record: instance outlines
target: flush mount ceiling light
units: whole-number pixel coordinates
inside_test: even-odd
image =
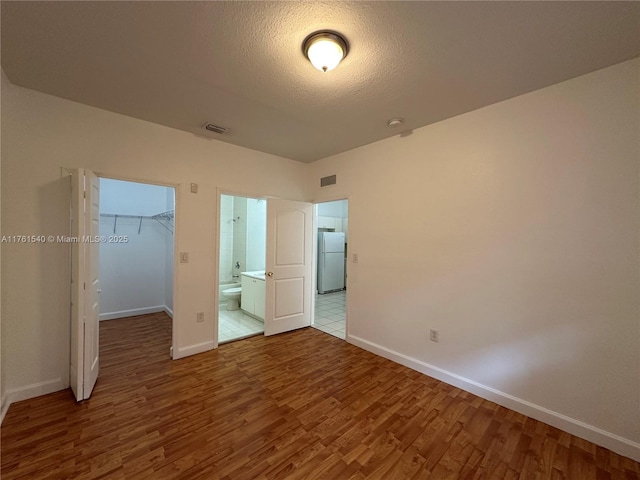
[[[319,70],[326,72],[334,69],[348,53],[348,45],[346,39],[338,33],[330,31],[320,31],[310,34],[304,41],[302,47],[305,57],[307,57],[313,66]]]

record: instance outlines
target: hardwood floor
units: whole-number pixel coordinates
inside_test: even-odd
[[[1,479],[255,479],[536,479],[640,479],[640,464],[607,450],[360,349],[315,329],[309,328],[273,337],[260,336],[221,346],[216,350],[174,362],[168,358],[172,323],[163,313],[101,322],[101,373],[92,398],[78,405],[68,390],[12,405],[1,428]]]

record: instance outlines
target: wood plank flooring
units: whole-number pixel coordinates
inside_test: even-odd
[[[640,478],[640,464],[568,434],[372,354],[312,328],[266,338],[261,336],[224,345],[217,350],[173,362],[168,356],[172,323],[163,313],[101,322],[101,373],[92,398],[78,405],[68,390],[12,405],[1,428],[1,479],[219,479],[232,480],[275,479],[528,479],[631,480]]]

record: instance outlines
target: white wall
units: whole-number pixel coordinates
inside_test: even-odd
[[[219,228],[220,236],[220,258],[219,283],[227,283],[231,282],[233,273],[233,252],[234,224],[233,220],[234,216],[234,200],[233,196],[225,195],[221,195],[220,205],[220,224]]]
[[[82,167],[90,169],[102,176],[176,186],[176,240],[178,250],[189,252],[189,264],[175,264],[176,286],[174,312],[174,356],[179,357],[213,348],[216,331],[213,315],[217,288],[216,275],[218,259],[215,254],[216,234],[217,189],[300,200],[305,199],[306,165],[94,108],[4,83],[2,94],[2,234],[39,234],[64,235],[69,233],[69,177],[61,175],[61,167]],[[2,245],[2,331],[5,387],[13,401],[63,388],[68,385],[69,347],[69,245],[48,243],[44,245]],[[196,323],[197,311],[205,311],[205,323]],[[190,182],[199,183],[199,193],[190,193]]]
[[[153,220],[145,219],[138,234],[139,220],[134,218],[118,218],[116,236],[126,236],[129,241],[122,243],[100,243],[100,279],[102,292],[100,296],[100,320],[111,319],[162,311],[167,307],[166,284],[171,283],[172,279],[167,271],[167,256],[168,244],[172,244],[170,232]],[[113,235],[114,218],[102,217],[100,223],[100,234],[104,236]]]
[[[339,200],[337,201],[327,202],[318,204],[317,209],[317,215],[320,216],[342,218],[347,218],[347,200]]]
[[[243,197],[233,196],[233,219],[232,223],[233,229],[233,243],[232,266],[232,273],[237,276],[243,271],[247,271],[246,260],[246,254],[247,242],[246,238],[247,232],[247,198]],[[238,262],[240,267],[235,267]]]
[[[246,243],[246,271],[256,271],[265,270],[266,254],[266,200],[249,198],[247,201],[247,220]]]
[[[221,198],[220,229],[220,266],[219,279],[221,283],[240,282],[239,278],[233,279],[231,275],[238,275],[243,271],[249,271],[264,270],[265,266],[266,244],[266,201],[258,199],[222,194]],[[240,268],[235,267],[236,262],[240,262]],[[219,301],[225,301],[221,297]]]
[[[101,192],[100,197],[100,207],[101,213],[126,215],[135,215],[150,216],[165,212],[173,208],[167,208],[167,199],[168,191],[167,187],[160,186],[141,183],[129,182],[105,178],[100,179]]]
[[[345,233],[345,242],[348,243],[348,200],[336,200],[317,204],[316,213],[317,217],[316,222],[317,228],[326,228],[333,229],[333,231]]]
[[[314,202],[349,197],[349,252],[359,254],[359,263],[348,264],[348,339],[352,342],[619,451],[640,460],[639,158],[639,96],[640,60],[636,59],[516,98],[311,164],[309,180]],[[337,173],[337,185],[320,189],[319,178]],[[440,343],[429,342],[429,328],[440,329]]]

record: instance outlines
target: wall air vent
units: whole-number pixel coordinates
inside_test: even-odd
[[[205,130],[220,134],[224,134],[227,130],[226,128],[212,124],[213,123],[208,123],[203,126]]]
[[[336,176],[334,173],[334,175],[323,177],[320,180],[320,187],[324,187],[337,184],[336,183]]]

